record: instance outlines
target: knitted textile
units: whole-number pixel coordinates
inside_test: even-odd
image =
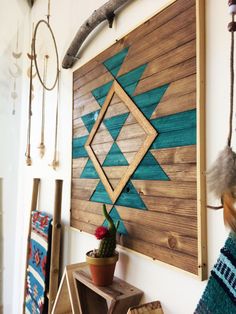
[[[51,227],[52,218],[44,213],[36,211],[32,211],[32,218],[31,235],[28,260],[27,271],[26,293],[25,308],[25,313],[35,314],[42,313],[47,313],[47,299],[45,295],[48,285],[50,258]]]
[[[207,286],[194,313],[197,314],[236,314],[236,235],[231,233],[225,243],[224,247],[221,249],[221,253],[211,273]]]

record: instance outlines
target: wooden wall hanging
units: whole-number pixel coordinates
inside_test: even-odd
[[[207,278],[206,255],[205,201],[204,102],[204,0],[175,0],[153,17],[83,66],[74,72],[73,142],[71,226],[93,234],[96,227],[103,223],[102,204],[105,203],[115,221],[119,220],[120,244],[131,249],[189,272],[203,279]]]

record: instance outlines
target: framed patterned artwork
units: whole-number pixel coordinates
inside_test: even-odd
[[[119,220],[119,243],[123,246],[191,273],[202,279],[207,278],[206,255],[205,182],[204,173],[205,169],[204,118],[204,0],[174,0],[150,19],[73,73],[73,89],[74,93],[73,114],[72,188],[71,201],[71,226],[92,234],[97,226],[103,224],[102,204],[106,204],[114,221]]]

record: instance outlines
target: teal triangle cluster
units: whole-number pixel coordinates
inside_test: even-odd
[[[108,130],[114,141],[116,141],[117,138],[125,122],[129,115],[129,113],[126,113],[112,117],[108,119],[104,119],[103,122]]]
[[[126,47],[118,53],[113,56],[105,61],[106,62],[103,62],[104,65],[111,74],[115,77],[116,77],[128,53],[129,47]]]
[[[141,180],[154,180],[167,181],[171,180],[169,178],[162,168],[151,153],[152,152],[147,152],[146,154],[135,171],[132,176],[132,179]]]
[[[102,106],[105,101],[106,98],[113,83],[113,80],[109,82],[91,91],[92,94],[100,106]]]
[[[119,233],[123,235],[128,235],[128,233],[122,220],[116,208],[114,207],[112,207],[111,212],[110,210],[109,214],[113,221],[116,226],[119,220],[119,225],[117,231]],[[103,224],[103,226],[104,226],[108,228],[109,225],[107,220],[105,220]]]
[[[142,76],[144,71],[146,68],[147,64],[144,64],[140,66],[118,77],[117,80],[119,83],[129,96],[131,96],[133,95],[138,84]]]
[[[147,209],[142,199],[133,185],[131,181],[128,181],[128,182],[117,200],[115,204],[118,205],[128,207],[135,208],[143,210],[147,210]]]
[[[96,121],[99,114],[100,110],[96,110],[98,111],[92,112],[90,113],[81,117],[82,120],[85,126],[89,133],[91,131]]]
[[[95,190],[90,199],[90,201],[102,203],[109,204],[113,204],[103,184],[100,180]]]
[[[89,159],[86,164],[85,167],[82,172],[80,176],[80,178],[93,179],[99,179],[99,177],[95,168],[91,160]]]
[[[114,142],[104,161],[102,166],[108,167],[117,166],[127,166],[129,165],[128,162],[117,144],[117,143]]]
[[[147,210],[147,209],[142,199],[131,182],[130,180],[126,185],[122,192],[117,200],[114,205],[124,206],[127,207],[134,208],[142,210]],[[100,180],[95,190],[90,199],[90,201],[109,204],[113,204],[102,182]]]
[[[150,119],[153,113],[157,106],[160,102],[166,91],[169,86],[169,84],[166,84],[162,86],[137,95],[132,98],[134,102],[140,110],[145,116],[146,118]]]

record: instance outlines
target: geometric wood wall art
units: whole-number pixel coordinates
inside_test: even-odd
[[[150,19],[83,66],[74,72],[73,134],[72,175],[71,226],[93,234],[98,225],[107,224],[102,215],[102,204],[105,203],[114,221],[119,221],[120,244],[133,250],[187,271],[203,279],[207,278],[206,255],[205,213],[204,98],[204,0],[175,0]]]

